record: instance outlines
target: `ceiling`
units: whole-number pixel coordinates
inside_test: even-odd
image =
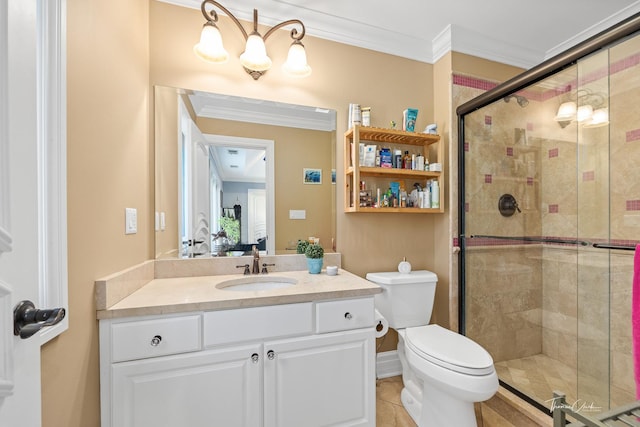
[[[303,21],[308,35],[433,64],[450,50],[528,69],[640,11],[640,0],[483,0],[396,0],[392,1],[372,0],[221,0],[220,2],[239,19],[252,22],[253,8],[258,10],[260,24],[271,26],[286,20],[296,18]],[[200,8],[199,0],[160,0],[193,8]],[[313,67],[313,55],[309,52],[309,62]]]

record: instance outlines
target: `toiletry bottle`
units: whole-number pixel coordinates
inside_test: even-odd
[[[371,119],[371,108],[369,107],[362,107],[361,110],[361,116],[362,126],[371,126],[370,117]]]
[[[402,154],[401,150],[395,150],[395,168],[401,168],[403,167],[402,162],[403,162],[402,158]]]
[[[403,168],[406,169],[411,169],[411,156],[410,156],[408,151],[405,151],[403,162]]]
[[[438,181],[434,180],[432,181],[431,190],[431,208],[438,209],[440,208],[440,201],[439,186]]]
[[[430,181],[427,181],[425,186],[424,188],[423,203],[422,208],[431,208],[431,185]]]

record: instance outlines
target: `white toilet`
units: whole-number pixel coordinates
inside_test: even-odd
[[[387,319],[389,326],[395,329],[399,334],[398,353],[401,362],[404,387],[401,393],[402,403],[419,427],[440,427],[445,426],[468,427],[476,426],[474,403],[486,400],[493,396],[498,388],[498,380],[492,358],[486,350],[469,338],[436,325],[429,325],[438,277],[430,271],[414,271],[409,273],[390,272],[368,273],[366,278],[382,287],[383,292],[375,296],[376,309]]]

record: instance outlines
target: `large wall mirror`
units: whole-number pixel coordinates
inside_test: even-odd
[[[255,245],[267,254],[294,253],[297,240],[316,236],[327,252],[333,250],[335,235],[335,178],[336,114],[334,110],[167,87],[155,86],[155,164],[156,258],[184,258],[246,254]]]

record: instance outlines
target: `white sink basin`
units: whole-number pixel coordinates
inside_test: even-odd
[[[216,288],[223,290],[234,291],[261,291],[285,288],[287,287],[294,286],[297,282],[297,280],[292,278],[272,276],[259,276],[257,277],[246,277],[224,281],[217,284]]]

